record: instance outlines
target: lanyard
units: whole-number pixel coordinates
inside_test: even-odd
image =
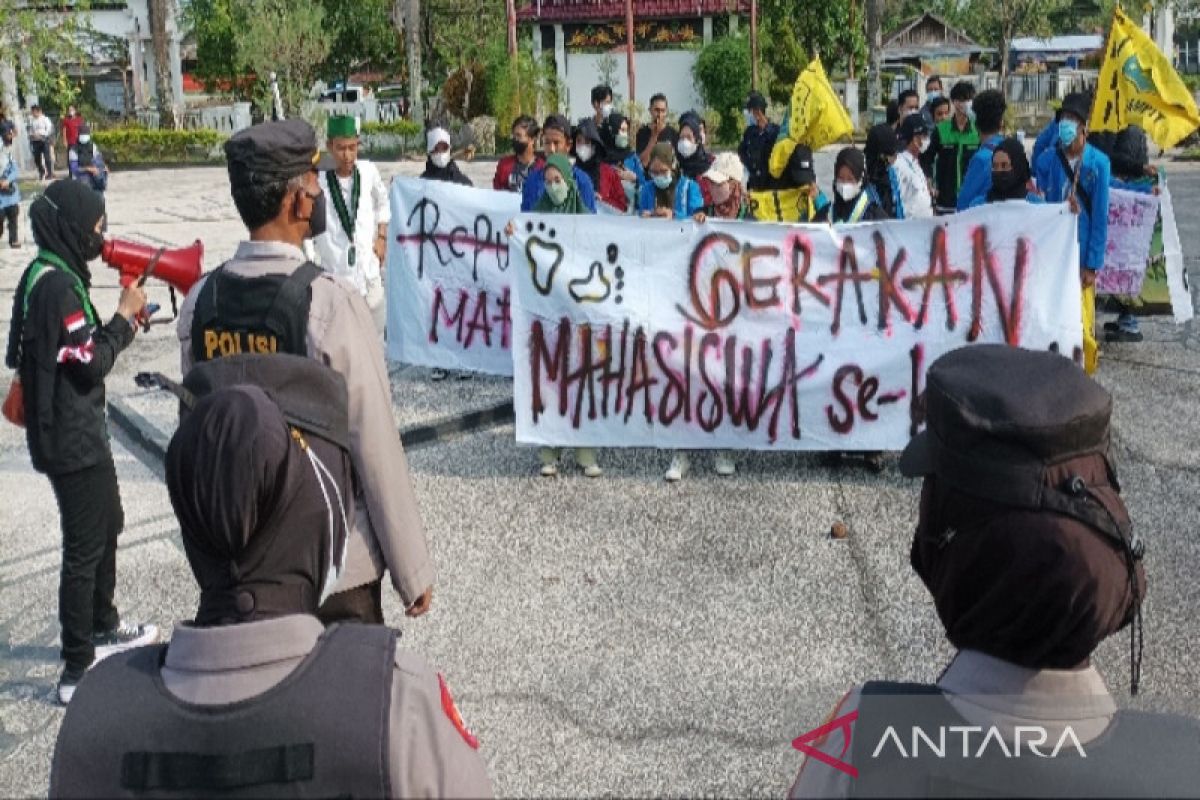
[[[30,274],[25,290],[23,301],[24,314],[28,312],[29,297],[33,286],[43,273],[46,267],[57,268],[73,279],[73,289],[78,297],[84,310],[86,321],[91,325],[97,324],[97,316],[86,289],[78,275],[57,255],[42,248],[32,263],[36,266],[40,264],[43,267]]]
[[[356,258],[355,229],[359,206],[361,185],[359,170],[355,166],[351,181],[351,189],[350,208],[347,209],[346,201],[334,170],[330,170],[326,173],[328,185],[338,219],[350,242],[348,261],[348,266],[354,266]]]

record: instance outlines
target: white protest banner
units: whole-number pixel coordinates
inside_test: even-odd
[[[1108,235],[1103,269],[1097,273],[1096,293],[1135,296],[1140,293],[1146,274],[1153,234],[1159,211],[1159,196],[1117,189],[1110,189]]]
[[[1161,191],[1161,210],[1163,218],[1163,243],[1169,293],[1173,315],[1177,324],[1182,324],[1194,318],[1194,306],[1191,292],[1183,262],[1182,248],[1169,187],[1164,180]]]
[[[999,342],[1081,358],[1081,312],[1076,219],[1064,205],[1033,205],[1017,201],[990,205],[949,217],[837,227],[733,222],[625,221],[599,216],[521,215],[511,241],[514,289],[514,398],[518,442],[562,446],[649,446],[669,448],[888,450],[901,448],[922,424],[919,400],[927,367],[942,353],[972,343]]]
[[[386,281],[388,310],[388,358],[424,366],[471,370],[500,375],[511,375],[511,275],[505,226],[520,212],[520,195],[413,178],[396,178],[392,184]]]

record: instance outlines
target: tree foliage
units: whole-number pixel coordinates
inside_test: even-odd
[[[863,0],[825,0],[807,5],[802,13],[796,13],[795,0],[761,0],[762,20],[760,35],[762,64],[769,70],[766,92],[775,102],[785,102],[790,95],[796,78],[814,56],[819,55],[827,72],[846,71],[852,58],[859,72],[865,67],[866,47],[863,24],[865,11]]]
[[[324,9],[318,0],[241,0],[247,7],[246,27],[234,31],[238,61],[257,76],[252,95],[261,109],[271,109],[270,73],[276,72],[286,115],[297,115],[332,46],[332,34],[324,25]]]
[[[723,143],[735,142],[741,130],[741,111],[751,86],[750,48],[748,39],[738,34],[717,39],[702,49],[693,68],[694,75],[706,105],[718,112],[720,118],[717,133],[718,140]]]
[[[966,31],[981,43],[998,49],[998,70],[1002,78],[1007,74],[1011,41],[1017,36],[1047,36],[1054,33],[1051,23],[1052,15],[1064,9],[1071,0],[971,0],[966,6]]]
[[[87,15],[67,13],[49,13],[44,9],[35,10],[0,0],[0,62],[7,62],[19,72],[26,71],[26,79],[33,83],[22,87],[49,98],[56,107],[63,108],[77,100],[82,91],[81,83],[69,77],[64,68],[73,63],[83,71],[88,55],[82,44],[88,36]],[[63,11],[90,9],[90,0],[59,0],[52,5]],[[15,97],[18,86],[6,87]]]
[[[332,45],[323,72],[331,78],[342,79],[359,70],[369,68],[389,73],[398,71],[403,62],[403,47],[391,22],[391,0],[321,0],[325,13],[325,24],[333,33]]]
[[[205,85],[206,91],[214,93],[229,87],[234,94],[238,94],[239,79],[243,72],[237,49],[236,31],[246,28],[248,5],[236,0],[188,0],[183,7],[184,24],[195,34],[197,53],[197,65],[193,75]]]

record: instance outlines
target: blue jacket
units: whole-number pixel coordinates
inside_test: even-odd
[[[985,198],[991,188],[992,159],[996,146],[1005,138],[998,134],[981,141],[979,148],[970,160],[957,197],[957,209],[961,211],[974,205],[977,198]]]
[[[699,211],[703,210],[704,204],[703,195],[699,185],[696,181],[681,175],[675,189],[674,206],[674,218],[678,220],[689,218]],[[648,181],[642,187],[639,195],[638,212],[653,212],[656,207],[656,188],[654,184]]]
[[[522,191],[521,212],[527,212],[532,211],[534,206],[540,198],[544,191],[544,168],[540,168],[531,172],[523,186]],[[583,203],[594,214],[596,210],[594,188],[590,177],[577,166],[573,166],[573,172],[578,192]]]
[[[92,163],[98,170],[98,174],[94,176],[89,173],[84,173],[80,167],[77,149],[73,147],[68,150],[68,159],[69,173],[73,179],[83,182],[96,191],[102,193],[107,189],[108,172],[99,148],[94,148],[94,155]]]
[[[8,181],[11,185],[9,193],[0,192],[0,209],[4,209],[21,203],[21,196],[18,184],[18,169],[13,148],[6,148],[0,147],[0,163],[8,160],[0,176],[0,180]]]
[[[1037,137],[1034,144],[1031,163],[1036,165],[1042,153],[1048,149],[1053,149],[1058,137],[1058,124],[1052,119],[1050,123],[1042,130]]]
[[[1107,241],[1108,216],[1111,169],[1108,157],[1088,143],[1084,149],[1080,165],[1079,186],[1091,196],[1091,209],[1083,202],[1082,193],[1077,193],[1080,209],[1078,225],[1081,267],[1098,271],[1103,267]],[[1049,203],[1066,202],[1072,187],[1060,160],[1057,146],[1043,152],[1037,162],[1035,172],[1037,184]]]

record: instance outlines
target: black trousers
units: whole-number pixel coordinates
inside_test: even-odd
[[[382,591],[382,579],[378,581],[333,594],[318,609],[318,617],[323,624],[328,626],[338,622],[357,622],[365,624],[384,624],[384,620],[381,601]]]
[[[19,211],[19,204],[15,204],[0,210],[0,235],[2,235],[6,222],[8,229],[8,237],[10,245],[15,245],[19,243],[18,221]]]
[[[49,476],[59,508],[63,538],[63,549],[59,596],[59,618],[62,629],[62,655],[68,675],[81,676],[94,659],[93,634],[111,630],[119,624],[119,614],[113,602],[115,589],[117,539],[124,522],[115,467],[111,455],[99,464],[74,472]]]
[[[31,141],[30,144],[35,166],[38,171],[39,177],[51,177],[53,174],[53,165],[50,160],[48,142],[44,141]]]

